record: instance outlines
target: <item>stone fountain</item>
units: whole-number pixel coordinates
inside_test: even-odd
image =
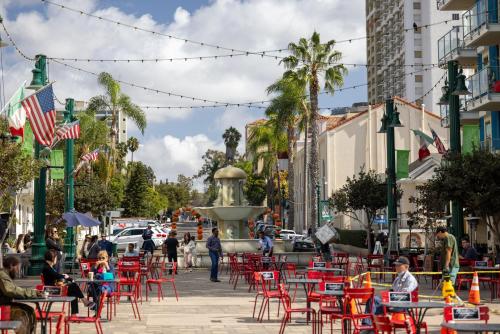
[[[218,195],[213,207],[198,207],[194,209],[204,217],[217,221],[221,240],[248,239],[248,229],[244,223],[250,219],[254,219],[265,211],[267,207],[261,206],[249,206],[243,194],[243,185],[248,175],[241,169],[230,165],[217,170],[214,176],[218,186]]]

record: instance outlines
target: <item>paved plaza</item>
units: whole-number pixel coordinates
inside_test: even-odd
[[[177,277],[176,283],[180,298],[176,301],[172,291],[167,284],[165,291],[166,298],[158,303],[156,296],[156,290],[153,291],[153,299],[146,302],[144,295],[143,302],[140,306],[142,321],[134,319],[131,306],[126,300],[118,305],[116,317],[111,322],[103,324],[104,333],[123,334],[142,334],[165,333],[202,334],[269,333],[278,333],[282,316],[276,316],[277,304],[271,304],[271,320],[265,320],[261,323],[257,323],[252,317],[254,293],[248,291],[248,285],[239,285],[235,291],[228,283],[228,276],[224,274],[220,277],[223,282],[213,283],[208,280],[209,274],[204,268],[188,273],[181,271]],[[426,319],[430,330],[435,332],[439,330],[438,324],[442,321],[441,311],[429,311]],[[310,328],[303,324],[296,324],[294,320],[286,329],[286,333],[311,333]],[[94,325],[80,324],[71,324],[71,333],[94,333]],[[491,322],[500,322],[500,315],[495,314],[500,307],[497,303],[489,304],[491,312]],[[302,289],[298,290],[298,305],[305,306]],[[24,280],[20,283],[25,286],[35,284],[35,280]],[[489,292],[481,286],[482,298],[489,298]],[[421,294],[433,293],[421,286]],[[338,332],[340,328],[340,323],[336,323],[333,328]],[[468,292],[464,291],[461,295],[466,298]]]

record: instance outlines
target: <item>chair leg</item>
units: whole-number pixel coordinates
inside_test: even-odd
[[[146,301],[148,301],[149,291],[150,289],[151,291],[151,285],[150,283],[146,283]]]
[[[173,281],[172,280],[172,284],[175,294],[177,302],[178,300],[178,294],[176,288],[175,282]]]
[[[288,313],[285,313],[282,320],[280,328],[279,334],[284,334],[284,332],[286,325],[288,321]]]
[[[256,305],[259,294],[256,294],[254,301],[253,316],[251,317],[255,318]]]

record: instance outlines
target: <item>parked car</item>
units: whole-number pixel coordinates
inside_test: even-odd
[[[309,237],[300,236],[300,237],[295,238],[293,241],[293,251],[296,252],[313,252],[315,251],[315,247],[313,242],[311,238]]]
[[[147,227],[130,227],[122,230],[116,234],[110,236],[109,240],[112,242],[117,244],[117,250],[126,250],[128,243],[134,243],[138,249],[142,248],[143,242],[142,234]],[[160,246],[166,238],[170,230],[165,228],[157,227],[152,227],[153,235],[152,239],[156,247]]]
[[[292,240],[296,238],[297,237],[302,236],[298,234],[293,230],[282,229],[280,232],[280,235],[283,240]]]

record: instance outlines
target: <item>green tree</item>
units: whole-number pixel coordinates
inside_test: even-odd
[[[212,205],[215,200],[217,196],[217,187],[215,181],[214,176],[217,170],[223,167],[226,163],[226,156],[223,152],[215,150],[208,149],[202,157],[203,161],[203,164],[198,173],[193,178],[202,178],[205,186],[206,187],[207,205]]]
[[[342,54],[338,51],[334,50],[335,41],[331,40],[326,43],[321,43],[319,34],[315,31],[309,39],[301,38],[298,43],[290,43],[288,48],[292,55],[285,57],[282,61],[288,70],[284,73],[283,77],[289,80],[296,81],[300,87],[304,82],[308,87],[309,93],[310,107],[309,124],[311,128],[311,143],[309,167],[310,180],[311,182],[309,189],[314,189],[315,186],[319,185],[319,166],[318,161],[319,151],[318,140],[319,136],[318,121],[318,96],[320,88],[320,76],[324,83],[324,89],[331,94],[334,94],[335,88],[343,85],[343,77],[347,72],[346,68],[341,64],[335,64],[341,62]],[[311,214],[310,218],[313,225],[317,218],[317,200],[316,196],[309,196],[311,203]]]
[[[230,128],[226,129],[223,135],[224,142],[226,146],[226,159],[228,164],[232,164],[235,159],[237,151],[237,147],[241,138],[241,134],[240,133],[237,129],[233,127],[228,127]]]
[[[278,94],[271,101],[269,106],[266,110],[266,115],[275,121],[275,130],[279,133],[276,135],[281,136],[281,133],[286,133],[287,143],[288,171],[287,175],[288,191],[288,198],[290,205],[290,209],[288,213],[287,229],[294,229],[295,225],[294,204],[297,202],[294,190],[294,170],[296,143],[297,143],[296,130],[298,127],[302,131],[306,126],[307,122],[307,118],[309,114],[307,104],[305,91],[306,87],[305,82],[301,82],[297,80],[291,80],[286,78],[282,78],[267,88],[268,94]],[[305,145],[307,145],[307,141],[304,141]],[[302,186],[306,187],[307,183]]]
[[[98,82],[105,90],[107,94],[96,96],[91,98],[89,103],[88,110],[93,113],[104,112],[108,114],[111,123],[110,136],[111,151],[110,158],[111,162],[115,160],[115,150],[118,137],[118,125],[120,111],[126,117],[132,120],[143,134],[147,124],[145,113],[140,109],[140,107],[132,102],[129,96],[121,92],[120,85],[109,73],[103,72],[99,74]]]
[[[134,161],[133,156],[134,156],[134,152],[138,150],[139,146],[139,142],[137,138],[133,137],[128,138],[128,139],[126,144],[128,149],[131,153],[131,162],[133,162]]]
[[[497,245],[495,252],[498,252],[498,248],[500,244],[500,155],[484,150],[474,150],[472,153],[463,155],[449,153],[444,159],[441,165],[436,171],[432,179],[428,181],[430,187],[440,190],[440,197],[447,201],[460,201],[468,213],[481,218],[481,222],[486,223],[492,232],[494,239],[494,244]]]
[[[387,190],[385,182],[381,178],[374,170],[365,171],[363,166],[359,173],[351,178],[347,178],[345,185],[341,188],[332,194],[329,200],[331,205],[335,210],[348,216],[363,224],[369,236],[372,223],[377,211],[385,207],[387,203]],[[368,245],[368,250],[372,249],[371,240],[367,237]],[[363,213],[366,219],[359,213]]]
[[[167,198],[168,207],[168,211],[173,211],[179,208],[184,207],[191,204],[191,195],[193,183],[192,184],[192,179],[187,177],[183,175],[179,175],[177,181],[178,182],[169,182],[161,183],[155,187],[159,193]]]
[[[235,163],[235,167],[240,168],[246,172],[247,178],[243,188],[244,195],[248,202],[252,206],[261,206],[266,197],[266,180],[264,177],[253,172],[252,162],[248,161],[240,161]]]
[[[131,169],[130,178],[125,190],[125,197],[123,201],[123,206],[125,210],[125,215],[131,217],[147,217],[149,213],[148,193],[149,185],[147,166],[141,163],[134,163]]]
[[[168,200],[166,196],[159,193],[152,187],[148,187],[146,198],[147,205],[147,209],[148,213],[147,216],[151,217],[155,217],[162,212],[167,209],[168,205]]]

